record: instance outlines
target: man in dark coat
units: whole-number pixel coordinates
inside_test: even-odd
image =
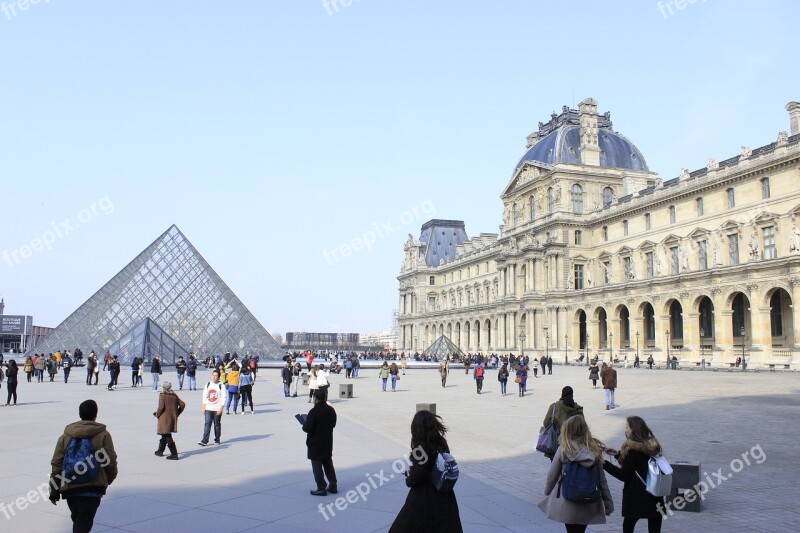
[[[307,458],[311,460],[314,477],[318,488],[310,492],[313,496],[325,496],[329,492],[335,495],[338,491],[336,475],[332,460],[333,438],[333,430],[336,425],[337,417],[335,410],[326,401],[326,394],[324,390],[317,390],[314,394],[314,404],[301,428],[307,433],[306,443],[308,450]],[[327,488],[325,478],[328,480]]]
[[[293,376],[292,370],[288,361],[284,363],[282,371],[282,378],[284,389],[284,396],[289,398],[290,394],[290,387],[292,382]]]
[[[547,356],[547,362],[548,374],[552,375],[552,371],[553,361],[552,356]]]

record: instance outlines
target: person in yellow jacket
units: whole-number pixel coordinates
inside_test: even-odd
[[[58,351],[54,354],[53,358],[54,357],[56,361],[58,366],[60,367],[62,355],[60,351]]]
[[[230,371],[226,374],[227,382],[227,391],[226,414],[230,414],[230,405],[233,400],[233,410],[235,414],[238,407],[239,395],[239,381],[240,373],[238,364],[235,363],[230,366]]]

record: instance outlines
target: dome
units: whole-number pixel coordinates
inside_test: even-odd
[[[515,169],[519,168],[526,162],[537,162],[553,165],[560,163],[575,164],[582,164],[579,117],[579,112],[565,106],[560,116],[553,114],[547,124],[539,123],[540,129],[529,137],[534,143],[517,163]],[[638,148],[628,139],[611,129],[610,113],[598,116],[597,142],[600,150],[600,167],[645,171],[649,171],[645,160]]]

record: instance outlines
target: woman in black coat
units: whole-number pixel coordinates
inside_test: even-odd
[[[663,516],[658,509],[664,509],[664,498],[650,495],[646,490],[644,480],[647,480],[648,463],[649,459],[661,453],[661,446],[643,419],[637,416],[627,417],[627,424],[625,432],[626,440],[619,451],[608,447],[605,452],[616,459],[620,466],[605,461],[603,467],[606,472],[624,483],[622,505],[623,533],[633,533],[637,520],[644,518],[648,519],[648,533],[660,533]]]
[[[457,502],[454,491],[439,492],[434,485],[431,474],[439,451],[450,451],[444,436],[447,430],[440,417],[428,411],[418,411],[411,422],[411,442],[410,467],[406,474],[406,484],[410,489],[406,500],[390,529],[390,533],[413,532],[447,533],[463,531]]]

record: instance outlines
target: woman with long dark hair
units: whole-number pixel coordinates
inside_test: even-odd
[[[406,485],[410,488],[406,501],[391,527],[390,532],[429,532],[434,533],[461,532],[462,528],[457,500],[453,491],[438,491],[434,485],[431,474],[439,451],[449,452],[449,447],[445,436],[447,429],[443,424],[440,417],[428,411],[418,411],[412,420],[411,427],[411,443],[410,466],[406,474]]]
[[[7,401],[6,406],[11,405],[11,400],[13,395],[13,405],[17,405],[17,396],[18,372],[19,371],[17,363],[14,359],[10,359],[7,365],[6,375],[7,377]]]
[[[660,533],[663,518],[658,509],[664,504],[664,498],[650,495],[646,490],[644,480],[646,479],[649,459],[661,453],[661,445],[643,419],[637,415],[626,418],[625,440],[620,449],[607,448],[605,452],[619,463],[618,467],[607,460],[603,463],[604,470],[624,483],[622,505],[623,533],[633,533],[637,521],[642,518],[648,519],[648,533]]]

